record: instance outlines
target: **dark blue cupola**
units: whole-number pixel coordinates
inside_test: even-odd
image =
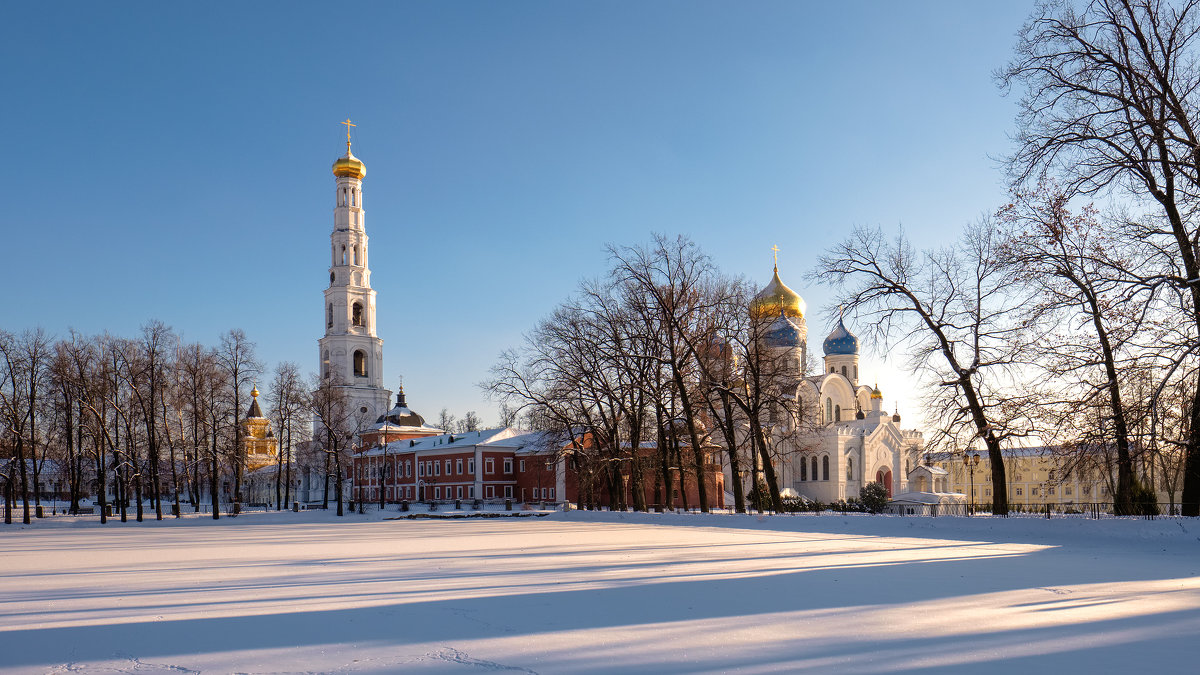
[[[770,348],[797,348],[803,345],[805,335],[803,329],[787,316],[782,314],[769,325],[763,336],[764,344]]]
[[[838,324],[822,343],[825,356],[846,355],[859,355],[859,349],[858,339],[845,326],[842,317],[839,316]]]

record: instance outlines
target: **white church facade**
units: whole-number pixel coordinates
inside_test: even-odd
[[[796,417],[776,430],[775,465],[780,490],[825,503],[858,497],[863,486],[874,481],[883,484],[890,497],[919,488],[915,481],[923,447],[922,432],[902,429],[899,413],[890,415],[883,409],[883,392],[860,381],[859,341],[840,318],[823,342],[822,373],[805,373],[808,352],[804,299],[783,283],[776,267],[771,281],[756,297],[751,309],[752,318],[760,323],[763,351],[773,363],[780,364],[782,394],[793,401]]]

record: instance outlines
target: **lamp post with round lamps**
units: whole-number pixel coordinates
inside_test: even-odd
[[[381,463],[378,471],[379,475],[379,503],[381,512],[385,510],[386,500],[386,481],[389,471],[387,449],[387,445],[382,437],[378,442],[378,446],[381,452]]]
[[[964,467],[968,469],[970,476],[970,502],[969,515],[973,515],[974,505],[974,471],[980,461],[980,457],[978,453],[969,454],[964,453],[963,459]]]

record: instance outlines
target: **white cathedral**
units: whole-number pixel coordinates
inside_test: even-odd
[[[807,354],[806,304],[801,297],[781,281],[776,264],[771,282],[758,293],[751,307],[751,317],[760,324],[763,345],[772,362],[782,364],[782,382],[788,397],[794,399],[805,423],[792,425],[779,447],[778,479],[781,490],[788,488],[803,497],[827,503],[859,496],[861,488],[869,482],[882,482],[890,496],[911,491],[934,492],[942,486],[919,460],[924,442],[921,432],[901,429],[899,414],[889,415],[883,408],[883,394],[879,389],[860,383],[858,338],[847,329],[841,317],[822,345],[824,356],[821,374],[805,373]]]

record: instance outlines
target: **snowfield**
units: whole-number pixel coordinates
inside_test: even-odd
[[[1200,650],[1200,520],[1078,520],[656,514],[569,512],[538,517],[446,520],[387,520],[378,512],[342,518],[312,510],[300,513],[251,513],[218,521],[199,517],[100,526],[93,517],[44,519],[30,527],[0,526],[0,673],[385,673],[797,672],[1196,672]]]

